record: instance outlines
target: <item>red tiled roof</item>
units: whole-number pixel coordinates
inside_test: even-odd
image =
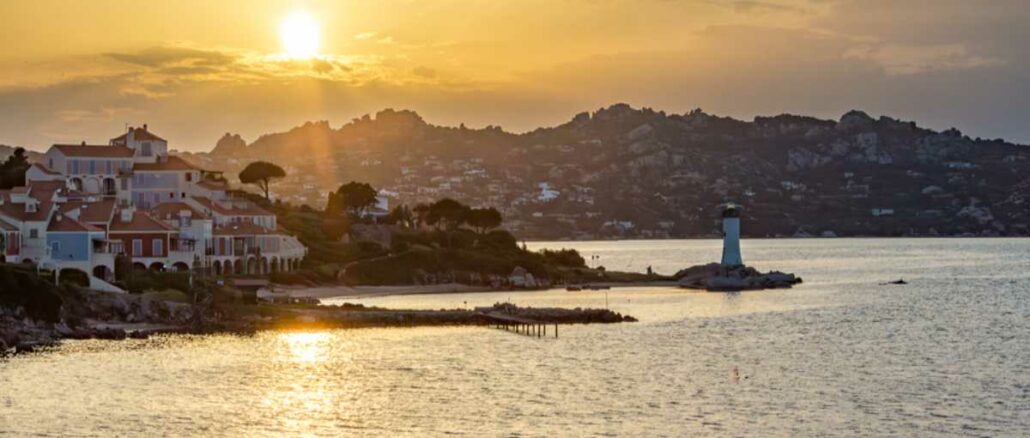
[[[81,157],[114,158],[130,158],[134,156],[134,151],[126,146],[96,145],[66,145],[56,144],[52,146],[66,156]]]
[[[147,130],[146,125],[136,128],[130,127],[129,131],[133,133],[135,141],[165,141],[165,140],[155,135]],[[128,136],[128,132],[111,140],[112,143],[124,144]]]
[[[44,221],[48,218],[52,203],[50,199],[51,192],[42,192],[46,196],[42,196],[34,191],[31,197],[40,201],[37,205],[37,210],[33,212],[26,212],[26,204],[22,203],[11,203],[11,190],[0,190],[0,197],[4,200],[0,208],[0,215],[20,222],[27,221]]]
[[[193,219],[203,219],[209,217],[198,210],[187,204],[182,202],[167,202],[159,204],[150,210],[151,215],[159,219],[174,219],[179,217],[179,213],[184,210],[190,211]]]
[[[79,209],[79,221],[88,224],[105,224],[109,223],[115,211],[116,201],[112,199],[106,199],[95,202],[70,201],[60,205],[59,211],[65,215],[72,210]]]
[[[67,186],[66,182],[62,180],[54,180],[50,181],[26,181],[27,186],[33,190],[33,193],[49,192],[49,195],[58,190],[65,190]]]
[[[116,213],[116,217],[112,220],[110,228],[110,233],[143,232],[160,232],[165,233],[177,231],[175,228],[171,227],[143,212],[137,211],[133,213],[131,222],[123,222],[120,216],[120,212]]]
[[[179,157],[175,156],[167,156],[167,158],[155,163],[134,163],[133,168],[134,171],[168,171],[191,170],[200,170],[200,169]]]
[[[47,232],[93,232],[104,231],[92,225],[86,224],[80,221],[67,216],[58,214],[51,218],[47,228]]]
[[[33,163],[32,166],[37,168],[44,173],[51,175],[63,175],[59,172],[57,172],[49,168],[41,163]]]
[[[19,229],[18,227],[2,219],[0,219],[0,230],[7,231],[18,231]]]
[[[241,235],[266,235],[275,234],[274,230],[267,229],[251,222],[247,221],[242,221],[222,225],[214,228],[213,233],[215,235],[232,235],[236,236]]]

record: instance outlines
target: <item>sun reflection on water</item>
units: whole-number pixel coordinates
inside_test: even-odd
[[[324,361],[326,358],[326,353],[329,347],[330,334],[326,332],[292,332],[288,333],[280,333],[279,338],[285,344],[289,353],[289,359],[294,362],[311,363]]]

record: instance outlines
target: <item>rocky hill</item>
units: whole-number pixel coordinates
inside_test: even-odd
[[[508,133],[497,127],[474,129],[428,125],[415,112],[386,110],[334,128],[327,122],[311,122],[286,132],[264,135],[245,147],[229,135],[220,142],[218,154],[186,154],[189,159],[233,175],[252,159],[270,160],[285,166],[290,176],[276,188],[278,197],[322,208],[328,191],[349,180],[368,181],[399,202],[409,204],[449,196],[473,205],[491,205],[501,209],[517,236],[525,238],[671,237],[708,236],[718,234],[717,204],[730,200],[745,204],[743,231],[746,236],[1030,235],[1030,211],[1025,203],[1030,192],[1030,147],[994,140],[968,138],[954,128],[941,133],[888,117],[873,118],[861,111],[850,111],[837,121],[792,115],[736,120],[695,110],[686,114],[671,114],[619,104],[590,113],[579,114],[567,123],[522,134]]]

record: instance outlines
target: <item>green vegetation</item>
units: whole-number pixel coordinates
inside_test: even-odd
[[[367,209],[375,205],[376,201],[377,191],[370,185],[366,183],[360,183],[352,181],[339,187],[336,192],[329,193],[326,211],[332,214],[338,214],[345,212],[353,216],[362,216]]]
[[[33,319],[50,322],[59,322],[61,313],[62,296],[74,292],[73,286],[63,285],[59,288],[54,286],[53,282],[37,275],[33,268],[26,265],[6,264],[0,264],[0,308],[13,309],[22,308],[27,316]]]
[[[13,187],[23,186],[25,182],[25,174],[31,165],[30,164],[24,148],[19,147],[15,149],[12,155],[8,157],[6,161],[0,164],[0,189],[9,189]]]
[[[274,164],[263,161],[257,161],[249,164],[239,173],[239,178],[242,183],[256,185],[263,191],[265,199],[269,200],[269,187],[271,180],[285,177],[286,173],[282,168]]]
[[[191,296],[182,291],[171,289],[165,289],[167,290],[162,290],[144,293],[143,296],[152,299],[163,301],[168,301],[182,303],[191,303],[192,301]]]
[[[289,284],[307,284],[345,282],[349,284],[386,285],[456,282],[468,284],[491,284],[505,279],[516,267],[521,266],[538,278],[564,278],[562,270],[574,268],[586,269],[583,259],[573,250],[530,252],[519,246],[516,238],[506,231],[497,229],[504,222],[500,212],[493,208],[472,208],[452,199],[442,199],[430,204],[420,204],[411,209],[403,205],[395,208],[386,216],[376,219],[368,217],[364,214],[375,201],[375,190],[369,183],[349,182],[330,195],[326,210],[320,211],[306,206],[297,208],[283,203],[264,204],[276,212],[279,224],[294,235],[310,249],[300,270],[270,275],[273,282]]]

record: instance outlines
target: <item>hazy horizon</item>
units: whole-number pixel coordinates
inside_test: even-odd
[[[515,133],[560,124],[577,114],[620,102],[678,114],[699,107],[710,113],[742,119],[788,113],[835,119],[852,109],[909,120],[936,131],[954,127],[971,136],[1030,143],[1030,126],[1023,121],[1030,107],[1030,49],[1025,48],[1030,12],[1021,1],[977,2],[919,0],[902,3],[839,0],[642,1],[482,2],[457,0],[433,2],[390,1],[381,3],[312,1],[155,2],[48,0],[0,3],[0,26],[16,44],[0,45],[0,143],[44,150],[52,143],[103,142],[129,126],[147,123],[177,150],[208,151],[224,132],[240,133],[249,143],[262,134],[284,131],[308,121],[328,120],[333,127],[386,108],[415,110],[431,124],[476,127],[495,125]],[[298,13],[304,16],[292,36],[317,38],[313,47],[291,53],[282,26]]]

